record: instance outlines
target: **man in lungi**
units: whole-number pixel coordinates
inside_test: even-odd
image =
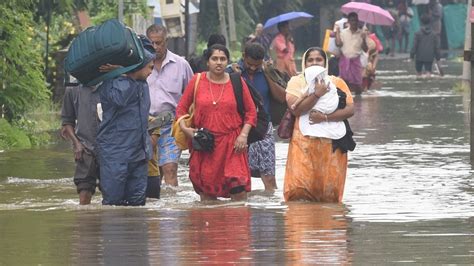
[[[341,50],[341,55],[339,61],[339,76],[348,84],[349,88],[357,94],[362,94],[362,74],[364,67],[361,62],[361,57],[366,56],[368,49],[366,41],[367,36],[363,30],[359,28],[359,22],[357,13],[352,12],[348,14],[348,19],[349,27],[341,30],[340,28],[336,26],[336,44]]]

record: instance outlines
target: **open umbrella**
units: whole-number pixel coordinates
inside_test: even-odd
[[[345,14],[350,14],[348,13],[354,12],[358,14],[358,20],[374,25],[383,25],[388,26],[393,25],[394,19],[388,11],[381,8],[381,7],[374,5],[361,2],[350,2],[345,4],[341,7],[341,11]]]
[[[264,32],[273,34],[278,32],[277,25],[277,24],[281,22],[288,21],[289,23],[290,29],[293,29],[303,25],[309,22],[312,17],[314,16],[305,12],[290,12],[288,13],[281,14],[279,15],[271,18],[266,21],[263,28]]]

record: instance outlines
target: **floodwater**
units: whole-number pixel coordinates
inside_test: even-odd
[[[68,144],[61,142],[41,149],[0,151],[0,265],[87,265],[92,264],[131,265],[246,264],[344,264],[474,264],[474,201],[473,176],[469,159],[469,95],[453,90],[453,85],[460,79],[461,63],[442,62],[446,76],[429,79],[415,79],[413,63],[399,59],[381,60],[377,88],[355,98],[356,115],[350,120],[358,146],[349,156],[349,167],[343,204],[324,204],[301,202],[284,204],[282,192],[287,143],[277,142],[277,178],[279,189],[272,195],[264,194],[261,180],[253,179],[253,191],[247,203],[235,203],[225,200],[209,204],[200,203],[187,177],[184,154],[179,176],[180,185],[178,189],[164,188],[161,200],[149,200],[145,207],[107,207],[100,204],[100,194],[96,194],[90,206],[79,206],[72,179],[74,165]]]

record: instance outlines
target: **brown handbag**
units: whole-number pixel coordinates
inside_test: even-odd
[[[282,139],[290,139],[292,136],[295,122],[296,118],[290,111],[291,110],[287,109],[281,120],[280,124],[277,131],[278,136]]]
[[[189,139],[187,137],[184,132],[179,125],[180,121],[184,120],[186,125],[189,127],[193,127],[193,119],[195,107],[196,94],[198,89],[198,85],[201,77],[201,73],[199,73],[195,82],[194,87],[194,91],[193,102],[190,106],[188,110],[188,114],[182,116],[178,119],[173,122],[172,126],[171,135],[175,138],[175,142],[179,149],[183,150],[187,150],[190,143]]]

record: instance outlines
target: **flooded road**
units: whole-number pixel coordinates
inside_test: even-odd
[[[264,193],[260,179],[252,179],[253,192],[246,203],[223,201],[202,205],[187,178],[184,154],[179,175],[180,185],[178,189],[164,188],[161,200],[149,200],[145,207],[133,208],[100,206],[100,192],[93,199],[93,204],[83,207],[79,206],[72,178],[74,166],[69,146],[64,142],[40,149],[0,152],[0,265],[27,265],[34,264],[63,265],[67,264],[152,265],[222,264],[226,263],[259,264],[474,264],[474,181],[469,158],[469,95],[451,89],[460,78],[461,63],[443,62],[446,74],[443,78],[415,79],[413,64],[397,59],[381,61],[378,76],[379,88],[355,98],[356,114],[350,121],[358,145],[355,151],[349,154],[349,166],[343,204],[322,204],[299,202],[284,204],[282,195],[283,179],[288,143],[277,142],[277,180],[279,188],[272,196]],[[410,64],[409,70],[404,70],[406,64]]]

